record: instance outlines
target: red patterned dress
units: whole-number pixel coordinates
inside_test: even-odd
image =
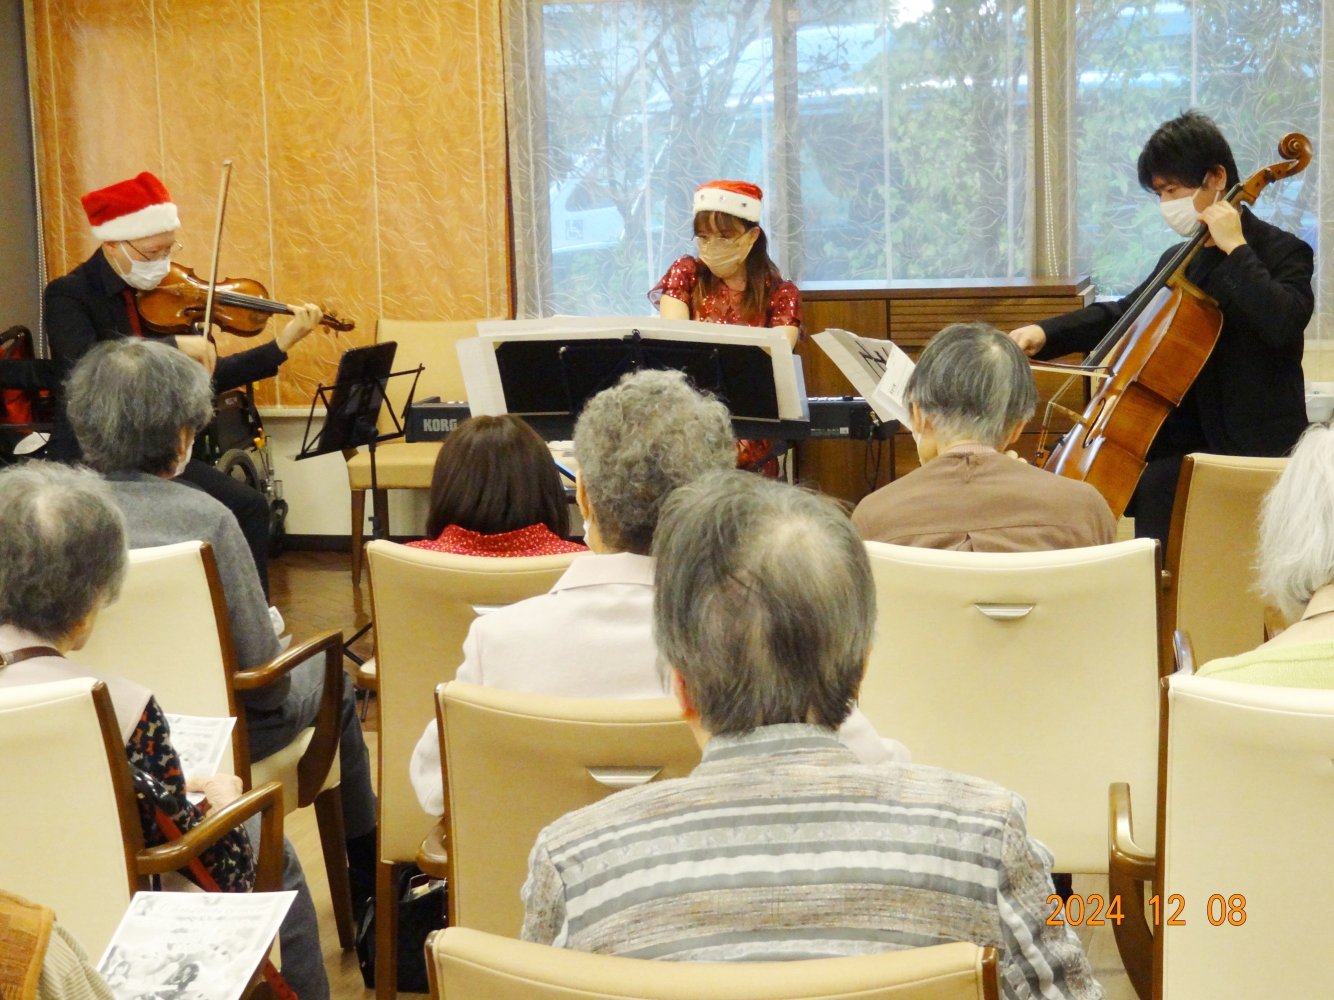
[[[798,328],[800,338],[804,340],[800,291],[792,281],[780,280],[773,284],[763,324],[746,321],[741,312],[743,293],[732,289],[724,283],[704,298],[697,314],[690,317],[698,321],[737,325],[774,327],[793,326]],[[664,294],[691,306],[692,295],[702,265],[695,257],[687,255],[675,261],[664,276],[648,293],[649,300],[656,307]],[[737,440],[737,464],[739,468],[751,468],[771,450],[772,442],[764,440]],[[772,459],[757,470],[767,475],[777,476],[777,461]]]
[[[458,555],[495,557],[522,557],[584,552],[588,549],[581,544],[563,539],[543,524],[535,524],[517,530],[492,534],[479,533],[456,525],[447,525],[437,538],[408,542],[409,546]]]

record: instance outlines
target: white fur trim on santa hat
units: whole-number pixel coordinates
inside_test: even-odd
[[[725,189],[705,185],[695,191],[692,211],[697,214],[702,211],[720,211],[748,221],[759,223],[761,214],[761,204],[760,200]]]
[[[91,228],[92,235],[100,242],[129,241],[174,231],[181,227],[176,205],[170,201],[150,205]]]

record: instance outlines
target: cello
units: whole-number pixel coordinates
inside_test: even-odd
[[[1053,409],[1071,416],[1075,423],[1047,454],[1040,446],[1036,463],[1059,475],[1088,482],[1103,495],[1116,518],[1123,514],[1147,464],[1147,454],[1165,419],[1181,402],[1212,353],[1222,328],[1222,314],[1215,300],[1186,278],[1186,270],[1210,234],[1203,224],[1193,237],[1171,255],[1125,312],[1079,366],[1079,372],[1101,379],[1082,413],[1077,414],[1053,402],[1044,417],[1043,442]],[[1288,133],[1277,144],[1281,161],[1270,165],[1229,189],[1224,199],[1233,205],[1252,204],[1269,183],[1302,172],[1312,157],[1311,143],[1302,133]],[[1072,376],[1061,393],[1078,377]]]

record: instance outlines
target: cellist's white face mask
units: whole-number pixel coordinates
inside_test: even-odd
[[[1198,188],[1183,197],[1159,201],[1160,211],[1167,225],[1174,231],[1184,237],[1190,237],[1194,235],[1201,224],[1198,219],[1199,211],[1195,205],[1195,197],[1201,188]],[[1215,192],[1214,202],[1221,192]]]

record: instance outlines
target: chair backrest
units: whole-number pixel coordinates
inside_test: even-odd
[[[67,655],[98,673],[114,674],[136,681],[151,690],[165,711],[175,714],[217,717],[237,716],[235,699],[228,679],[236,664],[228,615],[211,546],[203,542],[193,541],[131,550],[125,580],[118,600],[101,611],[90,639],[84,647]],[[233,738],[233,760],[238,774],[243,774],[243,739]]]
[[[367,545],[376,638],[379,761],[380,848],[382,861],[412,861],[430,824],[408,783],[408,762],[424,727],[435,717],[434,686],[453,677],[462,659],[462,643],[479,607],[505,605],[548,591],[568,566],[574,555],[515,558],[496,558],[449,555],[378,540]]]
[[[458,341],[476,336],[477,321],[425,321],[399,320],[381,317],[377,323],[376,342],[395,341],[398,345],[395,354],[394,371],[400,371],[422,364],[425,368],[418,383],[415,399],[438,395],[442,400],[465,400],[466,394],[456,348]],[[391,380],[386,395],[396,414],[401,414],[412,381],[409,377]],[[392,420],[382,408],[379,427],[382,433],[392,430]]]
[[[1022,795],[1028,804],[1028,831],[1054,851],[1056,872],[1107,872],[1106,794],[1110,781],[1129,781],[1155,787],[1159,662],[1157,542],[1141,539],[1095,547],[1031,553],[972,553],[867,543],[877,594],[877,631],[859,704],[881,734],[904,742],[916,761],[990,779]]]
[[[1165,635],[1178,628],[1189,633],[1194,641],[1198,663],[1251,650],[1265,641],[1265,603],[1254,588],[1260,502],[1286,466],[1287,459],[1193,454],[1184,458],[1178,482],[1164,566],[1168,572],[1169,591],[1165,606]]]
[[[92,956],[102,953],[133,893],[132,858],[142,841],[125,751],[105,686],[90,677],[0,690],[0,798],[0,887],[55,909],[58,918]]]
[[[1172,676],[1167,687],[1163,823],[1157,844],[1158,881],[1165,896],[1181,895],[1184,926],[1160,926],[1155,934],[1156,966],[1162,977],[1160,996],[1311,997],[1329,995],[1329,954],[1328,914],[1334,909],[1334,882],[1328,858],[1330,829],[1334,829],[1334,691],[1278,688],[1187,676]],[[1163,899],[1161,923],[1177,913],[1176,900]]]
[[[528,857],[539,830],[568,812],[594,802],[622,788],[688,774],[700,760],[700,750],[673,699],[568,699],[468,685],[456,681],[437,689],[444,736],[447,845],[450,870],[450,924],[518,937],[524,914],[519,892],[526,876]]]
[[[869,955],[788,962],[705,963],[653,961],[570,951],[452,926],[434,935],[428,946],[432,997],[460,1000],[690,1000],[706,996],[712,1000],[964,1000],[988,1000],[999,997],[995,950],[966,942]]]

